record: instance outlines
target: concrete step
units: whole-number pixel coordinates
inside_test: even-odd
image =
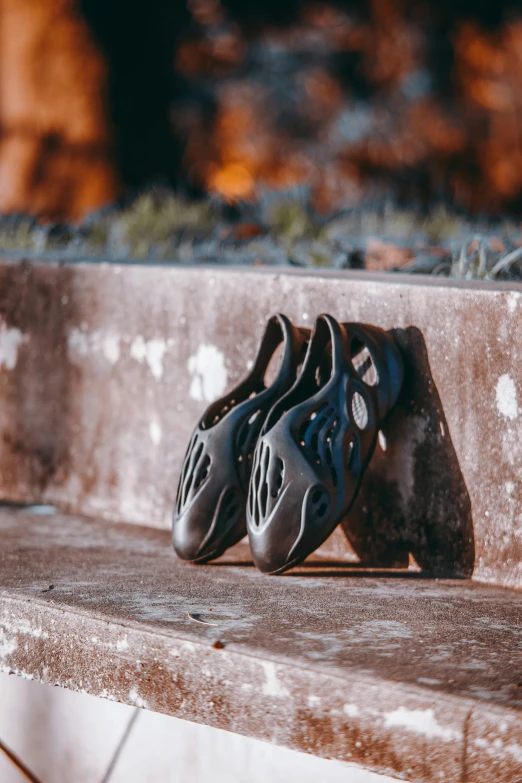
[[[207,405],[244,374],[254,354],[268,316],[281,309],[301,325],[311,325],[317,313],[330,312],[341,320],[364,320],[394,330],[406,360],[406,383],[398,405],[384,428],[387,453],[377,449],[354,510],[325,549],[332,556],[377,567],[404,566],[410,561],[426,572],[522,588],[522,415],[522,286],[514,284],[454,283],[438,278],[290,270],[272,271],[137,264],[26,262],[22,259],[0,261],[0,498],[25,502],[52,502],[75,513],[168,528],[180,466],[192,427]]]
[[[283,577],[266,577],[253,568],[242,543],[214,565],[196,567],[181,563],[171,550],[168,532],[146,527],[110,523],[13,507],[0,509],[0,667],[3,671],[199,722],[323,757],[337,759],[413,782],[512,783],[522,779],[521,593],[460,580],[429,579],[416,572],[396,570],[384,575],[360,566],[316,557]]]

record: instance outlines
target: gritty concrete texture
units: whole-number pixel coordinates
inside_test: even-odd
[[[522,320],[521,285],[456,283],[430,278],[371,277],[367,274],[181,267],[132,264],[4,262],[0,264],[0,496],[9,500],[52,502],[77,513],[168,528],[180,467],[191,430],[207,404],[247,371],[268,317],[281,309],[301,325],[311,326],[317,313],[328,312],[342,320],[361,320],[394,330],[405,359],[406,381],[399,403],[383,428],[382,447],[377,450],[354,510],[325,550],[339,558],[359,560],[374,567],[405,566],[409,562],[430,573],[459,576],[517,588],[522,587],[521,467],[522,463],[522,349],[519,337]]]
[[[346,563],[327,563],[319,557],[282,577],[263,576],[248,561],[248,551],[242,543],[215,565],[196,567],[179,562],[169,547],[169,533],[157,529],[4,508],[0,514],[0,662],[2,670],[246,735],[318,756],[356,764],[372,771],[420,783],[443,780],[462,783],[511,783],[522,778],[522,760],[517,754],[522,742],[520,666],[522,643],[522,595],[518,592],[463,581],[426,579],[413,572],[395,572],[387,578]]]
[[[283,783],[296,778],[302,783],[394,783],[391,778],[375,774],[356,766],[319,758],[209,727],[63,689],[0,674],[0,738],[9,745],[43,783],[208,783]],[[0,752],[0,780],[4,783],[23,783],[19,772]]]

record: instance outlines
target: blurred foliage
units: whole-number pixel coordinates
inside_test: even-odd
[[[188,201],[174,195],[164,193],[162,197],[148,191],[139,197],[113,221],[112,235],[120,247],[125,248],[127,254],[135,258],[168,257],[169,250],[172,254],[172,244],[179,232],[188,233],[199,233],[210,236],[217,224],[217,217],[211,203],[207,201]]]
[[[164,188],[153,188],[142,193],[125,205],[110,207],[93,214],[81,224],[52,224],[21,216],[0,218],[0,251],[74,258],[101,258],[199,264],[206,263],[294,266],[433,274],[466,279],[522,279],[522,231],[519,223],[471,220],[451,212],[447,206],[439,205],[427,213],[405,208],[385,202],[361,209],[345,210],[329,217],[319,216],[313,210],[306,190],[298,189],[284,193],[267,193],[257,202],[242,202],[231,209],[227,203],[213,199],[189,199]]]

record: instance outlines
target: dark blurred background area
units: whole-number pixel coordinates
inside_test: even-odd
[[[262,192],[307,186],[314,211],[324,215],[384,198],[425,209],[442,202],[471,214],[519,216],[522,210],[522,11],[519,1],[475,2],[468,0],[360,0],[331,2],[219,0],[0,0],[0,212],[32,214],[56,221],[78,221],[96,209],[157,182],[192,195],[208,194],[230,204],[257,199]]]

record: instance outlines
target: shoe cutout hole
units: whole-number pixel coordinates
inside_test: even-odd
[[[263,381],[267,388],[272,385],[277,376],[280,368],[283,351],[283,343],[281,342],[276,348],[273,353],[268,364],[264,374]]]
[[[240,467],[239,469],[241,481],[246,485],[249,480],[249,469],[256,442],[264,419],[261,415],[261,410],[257,409],[250,413],[249,417],[244,419],[241,425],[237,435],[235,451],[237,463]]]
[[[270,462],[270,448],[265,444],[261,460],[261,465],[260,480],[261,486],[259,494],[259,504],[260,518],[263,519],[266,517],[268,498],[268,470]]]
[[[320,521],[328,511],[330,503],[328,492],[324,488],[316,487],[311,494],[308,506],[308,512],[314,521]]]
[[[223,522],[224,524],[228,524],[234,517],[236,512],[236,510],[235,506],[231,506],[226,516],[225,518],[224,516]]]
[[[370,352],[366,345],[356,337],[352,342],[351,346],[352,360],[352,364],[359,377],[369,386],[376,386],[379,380],[378,372]]]
[[[184,507],[190,496],[191,490],[197,476],[198,464],[201,458],[204,448],[204,444],[200,441],[196,447],[196,439],[190,453],[187,457],[186,463],[187,471],[184,471],[183,487],[180,500],[180,508]]]
[[[194,484],[194,490],[198,490],[203,484],[207,478],[209,474],[211,462],[210,455],[206,454],[203,459],[196,474]]]
[[[314,505],[319,503],[323,495],[323,493],[321,489],[315,489],[311,497],[312,502]]]
[[[298,438],[300,445],[302,446],[306,445],[306,440],[308,432],[312,426],[313,422],[317,419],[318,415],[324,412],[327,407],[327,403],[323,403],[302,422],[299,429]],[[319,430],[321,426],[321,422],[318,426],[314,424],[313,429]],[[324,415],[328,415],[328,411],[327,413]]]
[[[254,459],[253,472],[250,490],[250,497],[251,505],[250,512],[253,523],[257,528],[260,524],[260,516],[259,503],[261,472],[261,456],[259,452],[256,452]],[[253,455],[247,455],[251,459]]]
[[[190,495],[190,492],[193,481],[193,472],[188,477],[186,482],[184,488],[182,499],[181,507],[184,507],[187,502]]]
[[[363,430],[367,427],[369,419],[368,408],[363,396],[359,392],[355,392],[353,395],[351,404],[353,420],[359,429]]]
[[[248,496],[248,501],[249,513],[252,519],[253,517],[254,519],[254,510],[255,492],[255,488],[253,484],[252,484],[249,489]]]
[[[283,484],[283,480],[284,464],[281,458],[277,457],[275,461],[271,483],[271,490],[270,495],[275,499],[279,494]]]
[[[197,434],[194,434],[187,450],[183,465],[176,498],[177,513],[179,514],[184,504],[184,500],[186,481],[187,476],[191,462],[192,455],[198,440]]]

